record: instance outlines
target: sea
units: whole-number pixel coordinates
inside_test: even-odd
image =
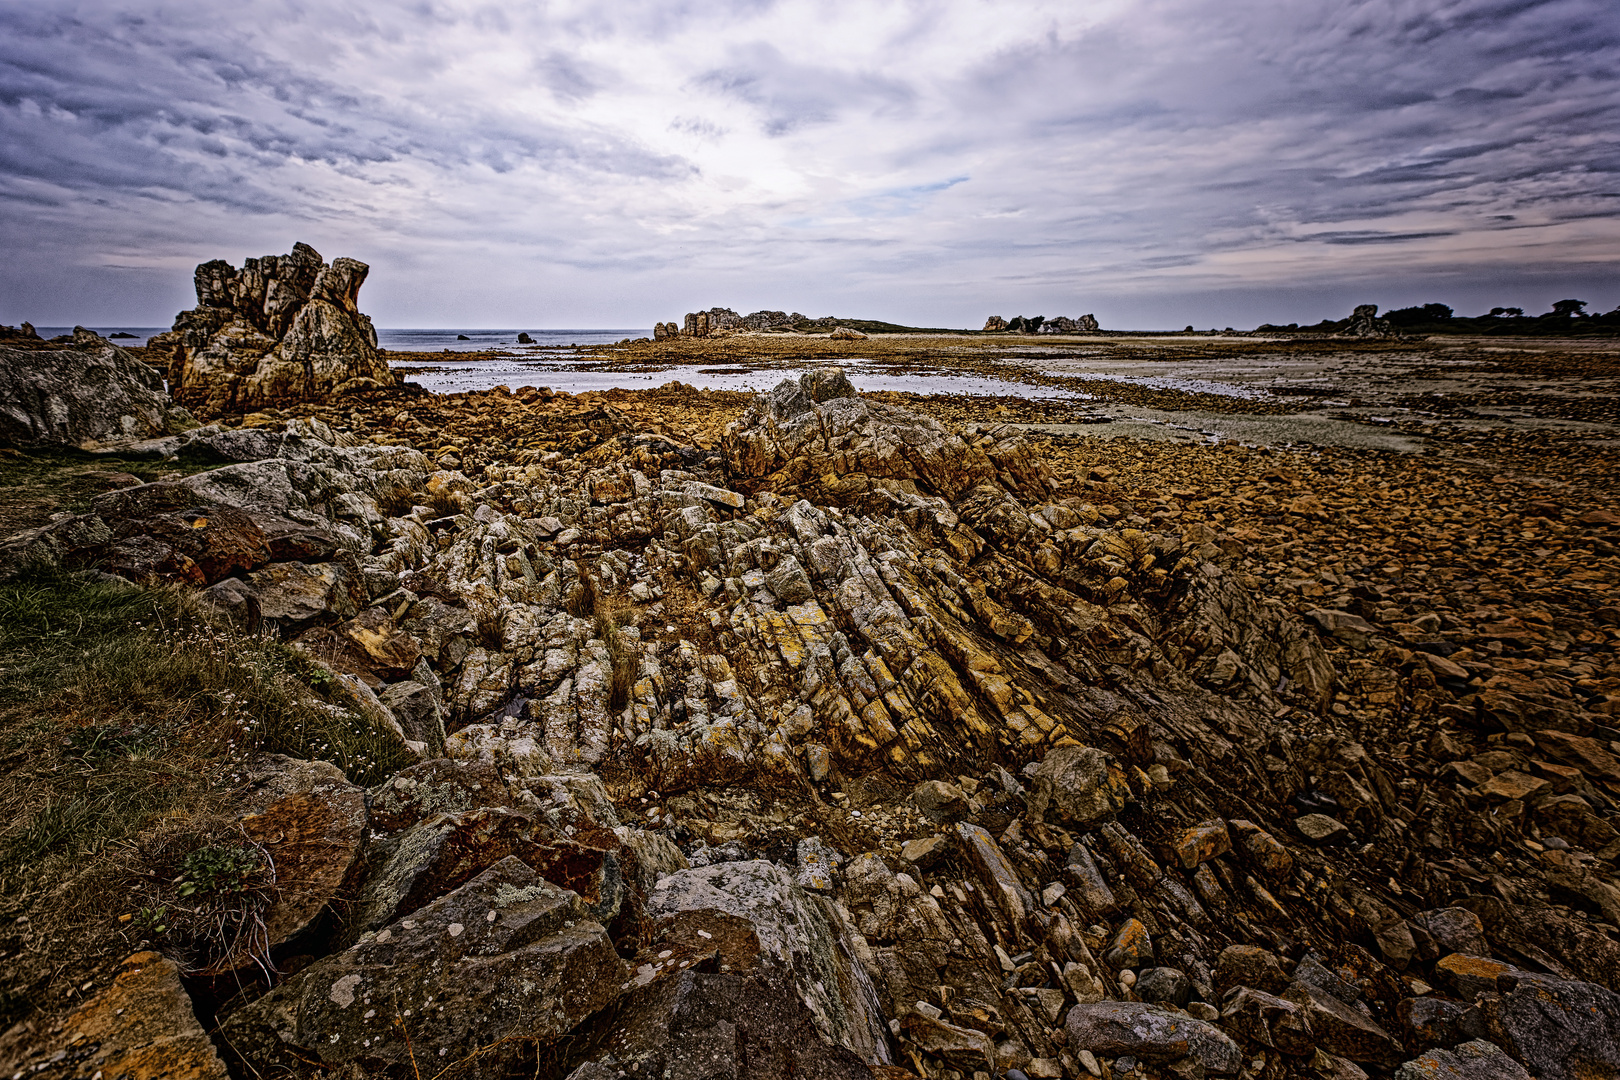
[[[407,358],[390,357],[391,366],[406,369],[406,379],[436,393],[483,391],[502,384],[509,389],[537,385],[572,394],[613,389],[650,389],[676,380],[700,389],[762,391],[801,373],[806,367],[758,367],[720,362],[700,369],[686,364],[657,367],[641,364],[622,366],[596,358],[580,358],[572,351],[576,346],[611,345],[623,340],[652,336],[651,328],[583,329],[529,329],[533,344],[518,344],[519,329],[378,329],[379,347],[392,353],[421,354]],[[863,391],[904,391],[923,394],[1009,395],[1066,398],[1082,396],[1059,390],[1034,388],[1007,381],[912,369],[898,373],[889,366],[857,355],[838,358],[854,386]],[[90,329],[121,344],[139,346],[168,327],[95,326]],[[72,333],[72,327],[36,327],[38,333],[45,338]],[[487,353],[498,350],[506,355],[485,359],[458,359],[456,353]]]

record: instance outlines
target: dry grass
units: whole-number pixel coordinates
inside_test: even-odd
[[[247,778],[247,763],[261,751],[332,761],[357,783],[374,784],[412,759],[397,739],[324,700],[328,670],[284,645],[236,634],[180,589],[142,589],[115,580],[38,569],[0,584],[0,929],[0,1027],[104,968],[144,939],[190,966],[204,966],[228,954],[252,928],[272,879],[219,852],[240,851],[245,843],[227,812],[229,795]],[[200,888],[194,879],[212,860],[226,867]]]

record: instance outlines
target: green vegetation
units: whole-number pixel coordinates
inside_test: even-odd
[[[335,678],[328,669],[291,646],[231,631],[187,591],[140,587],[100,576],[37,567],[0,584],[0,920],[61,939],[50,955],[89,963],[96,950],[133,946],[132,933],[164,941],[199,965],[218,959],[247,933],[272,892],[263,855],[241,834],[228,810],[228,794],[249,779],[249,762],[262,751],[333,762],[358,784],[373,785],[414,759],[396,737],[327,699]],[[0,981],[0,995],[23,993],[39,975],[21,962]]]

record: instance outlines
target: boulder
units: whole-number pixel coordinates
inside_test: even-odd
[[[1490,1038],[1523,1063],[1538,1080],[1585,1080],[1590,1077],[1620,1076],[1620,995],[1598,984],[1535,974],[1516,973],[1502,982],[1512,985],[1499,993],[1485,995],[1481,1002]]]
[[[1295,1056],[1311,1056],[1317,1051],[1307,1010],[1299,1004],[1247,986],[1234,987],[1224,1000],[1220,1015],[1223,1027],[1228,1031],[1272,1049]]]
[[[818,1030],[813,1012],[797,996],[792,981],[778,972],[724,973],[688,967],[665,982],[632,991],[614,1014],[614,1024],[601,1057],[580,1065],[570,1076],[579,1080],[610,1080],[628,1075],[683,1080],[707,1080],[721,1076],[733,1080],[776,1080],[787,1076],[803,1080],[871,1080],[877,1073],[849,1048],[828,1043]]]
[[[1414,1060],[1402,1064],[1395,1072],[1395,1080],[1536,1080],[1526,1069],[1491,1042],[1476,1039],[1459,1045],[1453,1050],[1438,1048],[1430,1050]]]
[[[20,349],[0,346],[0,443],[19,445],[51,445],[90,448],[173,435],[197,425],[194,418],[170,399],[160,374],[124,350],[85,330],[85,343],[71,348]]]
[[[1207,1073],[1221,1075],[1236,1073],[1242,1064],[1242,1053],[1237,1043],[1213,1025],[1178,1011],[1138,1002],[1105,1001],[1071,1007],[1064,1022],[1071,1054],[1084,1050],[1101,1057],[1133,1056],[1155,1064],[1191,1057]]]
[[[1373,304],[1356,305],[1346,325],[1334,336],[1356,338],[1385,338],[1393,336],[1394,331],[1388,320],[1377,318],[1378,306]]]
[[[1111,755],[1092,747],[1064,746],[1048,752],[1033,774],[1027,814],[1031,821],[1044,821],[1069,827],[1086,828],[1111,817],[1123,809],[1130,796],[1123,769]]]
[[[291,254],[246,260],[240,271],[219,259],[198,266],[194,275],[198,307],[178,314],[172,330],[151,340],[147,347],[171,352],[170,377],[178,400],[217,413],[327,398],[349,390],[391,388],[396,382],[376,347],[376,334],[369,318],[359,311],[356,297],[370,269],[359,261],[342,257],[327,265],[316,250],[299,242]]]
[[[865,970],[856,959],[852,933],[832,903],[807,894],[783,868],[762,860],[718,863],[682,870],[661,879],[646,900],[645,917],[654,934],[681,936],[695,933],[722,948],[722,964],[736,974],[776,972],[790,979],[797,997],[804,1002],[816,1026],[827,1039],[854,1052],[862,1060],[881,1064],[888,1062],[887,1033],[877,997]]]
[[[321,761],[306,761],[268,754],[253,763],[258,777],[242,798],[246,813],[239,822],[244,837],[264,850],[275,870],[276,892],[257,932],[241,942],[238,949],[215,965],[214,970],[222,973],[266,957],[271,951],[310,927],[338,892],[366,839],[367,812],[365,791],[349,782],[337,766]]]
[[[591,920],[578,894],[552,886],[516,858],[506,858],[455,891],[293,975],[269,993],[231,1015],[222,1029],[225,1040],[251,1061],[268,1063],[316,1059],[330,1067],[362,1059],[409,1067],[412,1059],[436,1061],[504,1040],[553,1041],[617,998],[625,982],[625,970],[602,926]]]
[[[1301,1006],[1319,1048],[1330,1054],[1356,1062],[1390,1066],[1400,1060],[1402,1049],[1400,1042],[1359,1009],[1332,995],[1300,981],[1296,981],[1283,993],[1282,998]]]

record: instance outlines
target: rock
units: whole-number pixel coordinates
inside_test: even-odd
[[[242,797],[243,815],[238,823],[245,838],[259,846],[274,866],[276,887],[273,899],[261,917],[262,927],[236,943],[236,949],[213,966],[212,973],[224,972],[252,963],[263,963],[272,951],[310,927],[338,893],[365,840],[367,819],[365,791],[349,782],[337,766],[321,761],[303,761],[269,754],[252,763],[256,779]]]
[[[1398,1004],[1396,1012],[1409,1049],[1426,1050],[1437,1047],[1452,1047],[1466,1040],[1482,1038],[1487,1034],[1484,1015],[1477,1007],[1441,998],[1426,996],[1404,999]]]
[[[1435,964],[1434,973],[1436,980],[1451,988],[1463,1001],[1473,1001],[1479,994],[1495,990],[1500,976],[1515,971],[1512,965],[1485,957],[1453,953],[1442,958]]]
[[[141,951],[126,958],[112,984],[74,1011],[56,1030],[21,1048],[21,1055],[8,1061],[17,1048],[6,1045],[11,1039],[0,1036],[0,1063],[18,1075],[123,1077],[132,1080],[225,1080],[230,1075],[202,1026],[198,1023],[174,962],[154,952]],[[8,1036],[14,1037],[22,1032],[15,1028]]]
[[[1315,624],[1325,634],[1356,649],[1366,649],[1371,637],[1377,633],[1377,629],[1360,617],[1345,611],[1330,609],[1317,609],[1306,612],[1305,617]]]
[[[992,316],[988,317],[982,329],[982,332],[990,332],[1003,331],[1007,329],[1007,323],[1005,319],[999,316]]]
[[[1216,1027],[1176,1011],[1141,1003],[1109,1001],[1071,1007],[1066,1018],[1067,1045],[1071,1053],[1083,1049],[1107,1058],[1127,1055],[1160,1064],[1191,1056],[1207,1073],[1222,1075],[1236,1073],[1243,1062],[1240,1047]]]
[[[1304,838],[1312,844],[1323,845],[1335,843],[1348,838],[1350,830],[1337,820],[1324,814],[1305,814],[1295,820],[1296,828]]]
[[[1247,986],[1237,986],[1225,996],[1220,1016],[1222,1025],[1227,1031],[1271,1049],[1294,1056],[1312,1056],[1317,1048],[1312,1032],[1308,1010],[1299,1004]]]
[[[1287,986],[1289,981],[1275,955],[1264,948],[1248,945],[1231,945],[1222,950],[1217,959],[1214,972],[1214,987],[1219,994],[1238,986],[1256,987],[1269,993],[1280,993]]]
[[[442,813],[452,814],[480,808],[516,807],[515,796],[498,770],[491,764],[435,758],[409,766],[368,792],[369,828],[384,833],[397,832]]]
[[[424,743],[430,752],[441,753],[446,739],[441,701],[438,691],[412,679],[388,685],[378,697],[398,720],[405,739]]]
[[[1355,307],[1347,323],[1336,335],[1340,337],[1361,338],[1385,338],[1393,336],[1394,332],[1388,320],[1377,318],[1378,305],[1373,304],[1364,304]]]
[[[901,848],[901,858],[921,870],[928,870],[938,863],[950,849],[950,842],[945,836],[937,835],[907,841]]]
[[[1297,980],[1280,996],[1303,1007],[1318,1048],[1354,1062],[1391,1066],[1400,1060],[1403,1048],[1396,1039],[1362,1012],[1334,996]]]
[[[1036,908],[1034,897],[1023,884],[1019,874],[1000,847],[984,828],[963,821],[954,827],[960,853],[966,865],[974,874],[979,884],[1012,928],[1020,927]]]
[[[438,1061],[440,1048],[460,1053],[505,1039],[554,1040],[619,996],[625,970],[601,926],[591,921],[578,895],[547,883],[516,859],[508,857],[450,894],[296,973],[269,993],[231,1015],[224,1026],[224,1038],[241,1053],[268,1062],[314,1057],[332,1067],[361,1058],[408,1066],[412,1056]]]
[[[1030,821],[1049,821],[1071,827],[1084,828],[1111,817],[1124,807],[1130,796],[1123,769],[1110,755],[1092,747],[1064,746],[1049,751],[1033,775],[1028,811]]]
[[[866,340],[868,335],[847,327],[837,327],[827,337],[832,340]]]
[[[870,478],[912,482],[920,490],[950,499],[994,475],[995,468],[983,450],[971,447],[933,420],[905,410],[860,399],[840,370],[808,372],[797,381],[783,381],[770,395],[761,395],[724,434],[722,445],[729,473],[753,490],[789,491],[829,476],[843,478],[857,473]]]
[[[1585,1080],[1589,1077],[1620,1075],[1620,995],[1598,984],[1516,972],[1500,994],[1486,995],[1481,1005],[1491,1039],[1524,1065],[1539,1080]]]
[[[1225,822],[1217,820],[1189,827],[1183,831],[1176,843],[1176,853],[1184,868],[1192,871],[1202,863],[1230,851],[1233,844]]]
[[[1416,1059],[1403,1064],[1395,1071],[1395,1080],[1535,1080],[1531,1074],[1494,1044],[1477,1038],[1457,1046],[1455,1050],[1431,1049]]]
[[[1122,969],[1135,969],[1151,963],[1154,957],[1153,943],[1146,927],[1140,920],[1133,918],[1126,920],[1112,938],[1104,955],[1104,961],[1112,967]]]
[[[534,344],[534,340],[531,335],[526,332],[520,332],[517,336],[517,344]]]
[[[958,821],[969,816],[971,812],[966,795],[956,785],[936,780],[920,783],[912,792],[911,799],[925,818],[937,824],[941,824]]]
[[[1134,988],[1137,995],[1143,1002],[1181,1007],[1186,1005],[1191,993],[1191,982],[1184,973],[1174,967],[1155,967],[1146,969],[1139,974]]]
[[[1451,907],[1418,912],[1409,920],[1413,928],[1427,935],[1436,945],[1440,954],[1459,953],[1480,957],[1489,956],[1490,951],[1486,942],[1482,923],[1474,912],[1462,907]]]
[[[724,862],[680,871],[661,879],[646,901],[646,919],[656,928],[653,933],[669,933],[682,926],[739,941],[728,961],[736,974],[772,970],[789,977],[823,1035],[867,1061],[886,1061],[886,1029],[873,988],[825,904],[807,895],[784,870],[766,861]]]
[[[366,264],[343,257],[326,264],[314,249],[300,242],[290,255],[247,259],[240,271],[219,260],[199,265],[194,276],[199,307],[179,314],[171,332],[148,343],[148,347],[173,349],[170,376],[177,400],[217,413],[299,401],[321,400],[352,389],[390,389],[396,382],[376,349],[376,334],[369,318],[359,312],[356,297],[369,271]]]
[[[629,1075],[691,1080],[725,1077],[740,1080],[776,1080],[782,1076],[814,1080],[870,1080],[883,1075],[847,1048],[828,1043],[816,1026],[812,1012],[797,998],[791,982],[775,971],[745,975],[687,970],[664,982],[633,991],[620,1009],[603,1058],[614,1063],[593,1074],[585,1064],[575,1076],[613,1078]]]
[[[1269,832],[1245,820],[1234,820],[1229,823],[1232,832],[1236,834],[1236,847],[1261,874],[1273,881],[1284,881],[1293,873],[1293,859],[1286,847]]]
[[[1081,843],[1072,844],[1064,870],[1069,884],[1074,887],[1074,895],[1090,917],[1097,918],[1111,914],[1118,907],[1118,901],[1096,864],[1092,853]]]
[[[980,1071],[994,1067],[994,1047],[991,1038],[981,1031],[955,1025],[936,1016],[930,1016],[917,1010],[902,1017],[899,1024],[901,1037],[928,1053],[937,1056],[960,1068],[972,1071]]]
[[[0,346],[0,444],[67,446],[86,449],[172,435],[196,426],[196,421],[166,394],[161,376],[125,351],[100,339],[89,348],[53,349],[18,349]]]

